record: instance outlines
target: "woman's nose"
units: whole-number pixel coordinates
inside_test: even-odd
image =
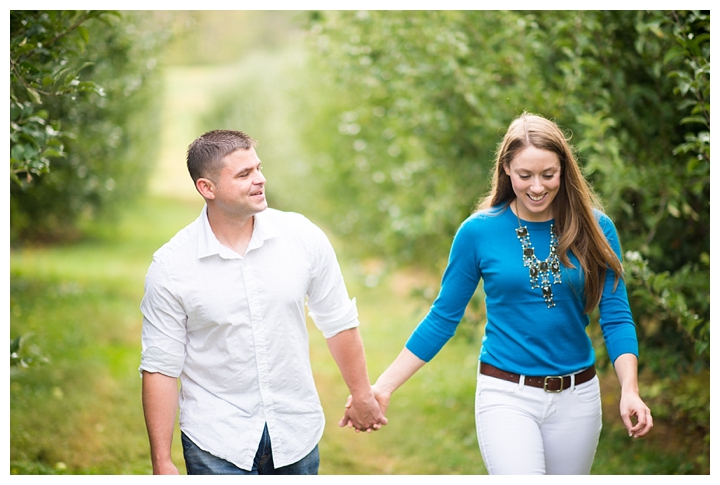
[[[543,187],[542,182],[539,177],[533,177],[532,180],[530,188],[535,191],[542,191]]]

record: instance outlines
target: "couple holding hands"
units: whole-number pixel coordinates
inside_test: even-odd
[[[435,356],[452,336],[481,279],[486,300],[487,323],[479,356],[475,412],[478,441],[484,463],[490,474],[590,474],[602,424],[600,392],[593,347],[586,332],[590,312],[598,307],[603,337],[621,386],[620,415],[631,438],[643,437],[653,428],[651,412],[639,396],[637,375],[638,343],[623,277],[620,242],[615,228],[583,176],[567,139],[555,122],[525,112],[513,121],[497,150],[491,191],[459,228],[454,239],[438,296],[393,363],[370,385],[354,299],[349,298],[333,248],[323,232],[302,215],[268,208],[264,177],[253,139],[241,131],[217,130],[203,134],[188,147],[187,168],[205,204],[200,216],[155,253],[146,277],[143,316],[141,372],[143,404],[154,474],[178,474],[170,456],[177,406],[187,474],[318,474],[319,444],[325,421],[311,372],[304,306],[323,335],[351,394],[339,425],[370,432],[388,423],[385,417],[392,393]]]

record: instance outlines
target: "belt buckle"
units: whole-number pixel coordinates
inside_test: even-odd
[[[558,393],[563,391],[563,377],[561,376],[545,376],[543,382],[543,389],[545,392],[552,393]],[[559,389],[557,390],[549,390],[548,387],[548,381],[551,379],[558,379],[560,382]]]

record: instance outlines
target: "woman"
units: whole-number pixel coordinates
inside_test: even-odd
[[[478,210],[463,223],[455,236],[439,294],[425,319],[417,327],[400,354],[373,386],[378,400],[385,409],[392,393],[434,356],[452,336],[479,281],[483,280],[486,302],[487,321],[480,357],[475,409],[478,441],[489,474],[589,474],[601,429],[601,405],[599,383],[594,369],[595,354],[586,331],[590,312],[598,306],[606,346],[621,385],[620,414],[631,438],[644,437],[653,426],[650,411],[639,396],[637,377],[637,338],[622,275],[620,243],[612,221],[598,209],[599,203],[583,177],[568,142],[556,124],[540,116],[525,113],[512,122],[498,150],[491,193],[478,205]],[[343,426],[350,421],[345,416],[339,425]]]

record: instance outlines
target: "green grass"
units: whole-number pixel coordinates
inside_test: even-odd
[[[164,200],[156,200],[135,206],[118,224],[98,228],[89,240],[78,244],[45,248],[26,248],[11,252],[11,290],[10,295],[11,337],[24,336],[23,354],[47,358],[47,363],[13,371],[11,378],[11,473],[101,473],[112,474],[145,473],[150,471],[140,399],[140,380],[137,370],[140,355],[139,338],[141,319],[138,307],[142,297],[144,276],[154,251],[180,227],[197,217],[201,205]]]

